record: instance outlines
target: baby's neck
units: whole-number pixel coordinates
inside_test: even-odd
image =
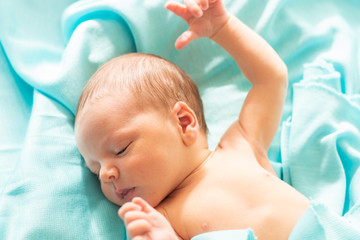
[[[189,146],[185,147],[182,155],[182,159],[183,165],[181,169],[179,169],[180,174],[179,175],[178,183],[168,195],[165,199],[163,199],[162,203],[167,202],[168,199],[177,196],[181,189],[186,189],[194,184],[195,179],[197,179],[204,168],[206,164],[212,155],[212,151],[208,147],[207,139],[205,134],[199,134],[197,139],[194,143]]]
[[[188,172],[188,173],[180,184],[174,189],[173,193],[177,192],[177,190],[182,189],[190,185],[193,181],[195,177],[199,177],[199,173],[204,169],[207,163],[212,157],[214,152],[206,148],[201,151],[198,156],[197,159],[192,166],[193,166]]]

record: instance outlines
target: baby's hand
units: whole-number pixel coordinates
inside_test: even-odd
[[[207,37],[211,38],[227,21],[229,19],[229,15],[224,6],[221,0],[184,0],[184,4],[181,4],[175,1],[170,1],[166,3],[165,7],[172,12],[186,21],[189,26],[189,29],[180,35],[180,36],[176,41],[175,46],[177,49],[181,49],[194,40],[203,37]]]
[[[132,201],[125,204],[120,208],[118,214],[123,220],[125,224],[129,237],[133,240],[178,240],[177,236],[167,219],[157,211],[141,198],[137,197],[132,200]]]

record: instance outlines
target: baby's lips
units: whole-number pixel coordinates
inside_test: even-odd
[[[135,187],[131,187],[133,188],[128,188],[115,190],[115,192],[118,197],[127,201],[131,201],[132,197],[133,198]]]

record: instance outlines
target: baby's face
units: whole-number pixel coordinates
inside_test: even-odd
[[[122,94],[121,97],[107,96],[93,103],[88,103],[77,120],[75,134],[78,148],[85,160],[87,165],[92,172],[98,175],[101,183],[101,188],[106,197],[115,204],[122,205],[137,195],[147,200],[152,206],[158,205],[182,180],[178,173],[178,169],[182,167],[183,159],[181,159],[182,151],[182,141],[176,126],[176,119],[152,107],[144,110],[138,107],[135,98],[129,94]]]

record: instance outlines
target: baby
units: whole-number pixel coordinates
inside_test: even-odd
[[[226,10],[221,0],[185,0],[184,4],[173,1],[167,3],[166,8],[186,21],[190,28],[176,40],[175,47],[179,50],[197,38],[208,37],[224,48],[235,60],[243,73],[252,85],[238,118],[225,133],[214,151],[208,150],[207,131],[202,104],[197,87],[187,74],[173,64],[157,56],[137,53],[127,54],[114,59],[104,65],[91,77],[80,99],[75,122],[75,134],[78,148],[90,170],[99,176],[102,192],[110,201],[121,206],[119,216],[123,219],[130,237],[137,240],[146,239],[164,240],[177,239],[189,239],[202,233],[219,230],[252,228],[258,239],[287,239],[298,221],[309,205],[309,200],[293,188],[276,177],[267,157],[267,151],[279,125],[287,87],[287,68],[272,48],[259,36]]]

